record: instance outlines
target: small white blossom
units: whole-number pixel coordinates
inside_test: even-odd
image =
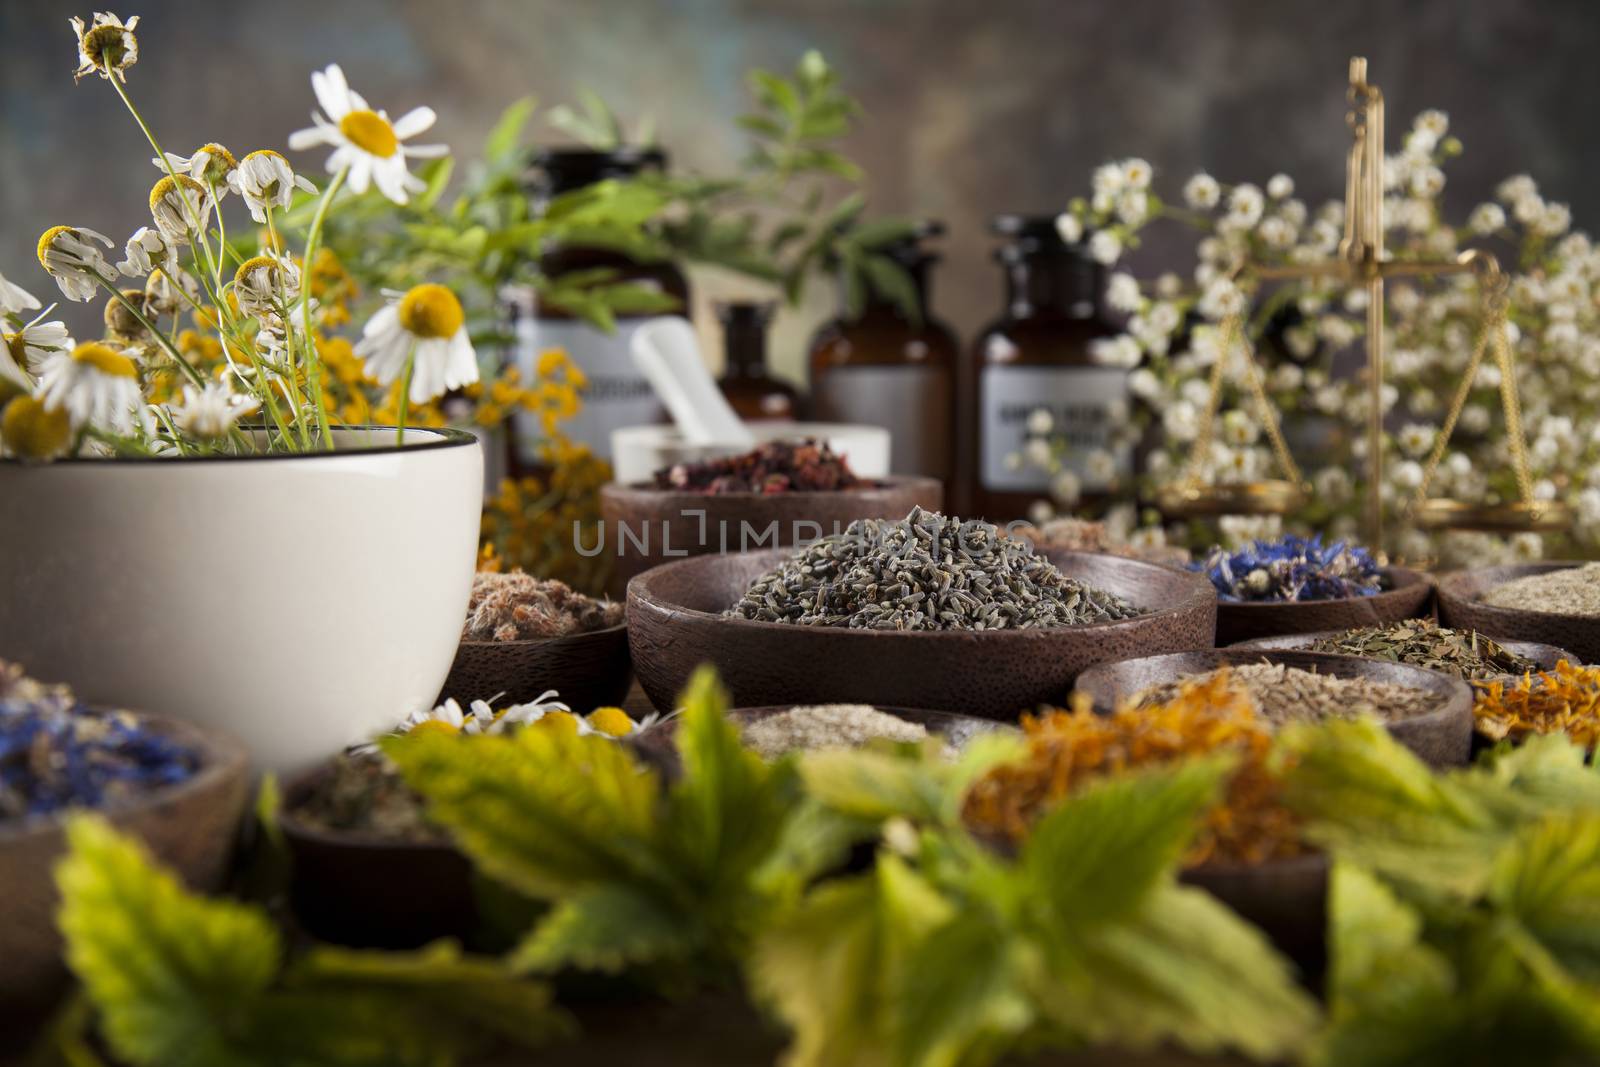
[[[1108,266],[1114,264],[1120,256],[1122,251],[1122,244],[1120,239],[1112,232],[1105,230],[1099,230],[1092,235],[1089,242],[1089,254],[1095,261]]]
[[[1275,200],[1283,200],[1293,195],[1295,186],[1293,180],[1288,174],[1278,173],[1268,180],[1266,187],[1267,196]]]
[[[1527,198],[1537,196],[1537,187],[1534,181],[1530,176],[1525,174],[1514,176],[1506,179],[1497,186],[1496,195],[1503,203],[1514,204]]]
[[[1420,457],[1433,446],[1437,431],[1432,426],[1414,423],[1408,423],[1399,431],[1397,441],[1402,451],[1410,457]]]
[[[1152,177],[1152,169],[1149,163],[1139,158],[1130,158],[1122,163],[1121,171],[1123,181],[1128,188],[1136,190],[1146,189],[1150,185]]]
[[[1064,507],[1072,507],[1079,501],[1081,494],[1081,482],[1075,472],[1068,470],[1062,470],[1053,477],[1050,484],[1050,492],[1053,498]]]
[[[1194,406],[1186,401],[1177,401],[1167,407],[1162,417],[1163,427],[1168,437],[1176,442],[1183,443],[1194,440],[1199,430],[1199,413]]]
[[[1039,436],[1045,435],[1051,432],[1054,427],[1054,420],[1049,410],[1045,408],[1036,408],[1028,416],[1026,422],[1026,429],[1029,434]]]
[[[1145,222],[1149,214],[1149,197],[1143,190],[1132,190],[1119,197],[1116,202],[1116,213],[1118,220],[1129,226],[1136,227]]]
[[[1210,210],[1218,204],[1221,190],[1218,182],[1208,174],[1201,172],[1191,177],[1185,185],[1183,191],[1185,202],[1192,208],[1199,210]]]
[[[1195,307],[1206,318],[1215,321],[1241,313],[1245,306],[1245,298],[1242,292],[1229,278],[1218,278],[1208,286]]]
[[[1095,169],[1091,180],[1092,188],[1095,194],[1113,198],[1125,188],[1126,181],[1122,167],[1114,163],[1106,163]]]
[[[1102,338],[1091,341],[1088,347],[1089,354],[1096,363],[1110,367],[1129,368],[1137,366],[1143,357],[1139,343],[1130,334],[1120,334],[1110,338]]]
[[[47,231],[41,238],[38,248],[38,257],[42,266],[56,281],[64,296],[69,300],[83,302],[95,298],[102,282],[114,276],[114,270],[94,241],[107,248],[114,247],[111,239],[93,230],[83,227],[56,226]]]
[[[1505,212],[1500,205],[1490,202],[1480,203],[1468,217],[1468,227],[1472,232],[1481,236],[1491,235],[1504,228],[1506,221]]]
[[[1244,228],[1254,227],[1261,217],[1264,205],[1263,197],[1259,188],[1249,183],[1242,183],[1233,187],[1228,200],[1228,214],[1230,221]]]
[[[1057,232],[1063,242],[1070,245],[1078,244],[1083,238],[1083,224],[1072,212],[1063,212],[1056,217],[1055,223]]]
[[[1024,456],[1029,463],[1036,467],[1046,468],[1050,466],[1054,457],[1054,452],[1050,441],[1044,438],[1036,438],[1028,439],[1024,446]]]
[[[146,226],[138,229],[128,240],[125,246],[125,259],[115,266],[120,273],[131,278],[144,278],[154,270],[159,269],[170,272],[177,269],[177,250],[170,240],[157,229]]]
[[[1142,300],[1139,284],[1131,274],[1119,271],[1112,274],[1107,283],[1106,302],[1114,310],[1130,313],[1138,311]]]
[[[1128,384],[1129,390],[1134,396],[1146,400],[1152,400],[1161,394],[1161,384],[1159,379],[1149,368],[1140,368],[1133,371],[1129,378]]]
[[[183,404],[170,409],[174,423],[182,430],[202,440],[214,440],[225,436],[242,417],[258,409],[260,403],[256,398],[233,393],[224,382],[212,382],[197,390],[192,384],[183,387]]]
[[[1085,456],[1084,463],[1085,474],[1091,483],[1103,485],[1114,480],[1117,474],[1117,465],[1115,457],[1105,449],[1097,448],[1092,450]]]

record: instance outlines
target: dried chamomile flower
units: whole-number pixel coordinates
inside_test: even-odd
[[[62,225],[49,228],[41,235],[37,248],[37,257],[42,267],[55,279],[66,299],[84,303],[94,297],[101,283],[113,276],[113,269],[94,241],[107,248],[113,247],[112,239],[85,227],[71,227]]]
[[[40,367],[39,398],[48,410],[63,410],[71,417],[73,427],[90,426],[120,434],[130,434],[143,405],[136,364],[124,351],[106,342],[88,342],[77,345],[71,352],[55,352]]]
[[[86,26],[82,18],[75,16],[68,19],[78,38],[79,67],[74,71],[75,80],[91,74],[126,81],[126,70],[138,61],[138,43],[134,31],[139,21],[139,16],[134,16],[124,23],[112,12],[95,12],[92,25]]]
[[[188,158],[171,153],[164,153],[164,157],[153,158],[152,163],[162,171],[186,175],[214,190],[218,200],[228,191],[228,178],[239,164],[231,152],[219,144],[207,143]]]
[[[284,315],[300,299],[301,277],[299,267],[292,258],[286,255],[263,254],[245,260],[236,271],[233,292],[241,311],[259,317],[267,315]]]
[[[72,438],[71,416],[63,409],[49,409],[36,397],[18,396],[6,403],[0,417],[0,438],[11,455],[28,460],[47,460],[65,454]]]

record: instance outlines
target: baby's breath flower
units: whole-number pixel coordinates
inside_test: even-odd
[[[164,173],[168,171],[191,177],[204,184],[214,188],[218,199],[226,193],[228,178],[237,167],[238,162],[229,150],[217,143],[206,143],[188,158],[170,152],[152,159],[152,163]]]
[[[1146,161],[1139,158],[1130,158],[1122,163],[1121,169],[1123,181],[1128,189],[1141,190],[1148,188],[1152,178],[1152,166]]]
[[[392,300],[368,321],[354,352],[366,362],[367,370],[380,384],[387,385],[401,377],[409,360],[413,362],[409,395],[410,403],[421,404],[448,391],[477,381],[479,376],[476,355],[465,329],[463,308],[453,292],[443,286],[429,283],[416,286]]]
[[[1468,219],[1468,227],[1476,234],[1483,236],[1493,235],[1506,225],[1506,215],[1500,205],[1486,201],[1475,208]]]
[[[96,12],[91,26],[86,26],[82,18],[74,16],[69,19],[78,39],[79,65],[74,73],[76,79],[97,73],[108,80],[114,76],[125,82],[125,71],[138,61],[138,42],[133,32],[139,21],[138,15],[131,18],[124,24],[114,13]]]
[[[1209,210],[1215,207],[1220,200],[1220,184],[1208,174],[1201,172],[1191,177],[1184,187],[1183,194],[1186,203],[1192,208],[1199,210]]]
[[[407,170],[407,159],[446,155],[448,148],[442,145],[406,145],[402,142],[431,128],[437,118],[432,108],[417,107],[391,123],[385,111],[371,109],[365,99],[350,88],[340,67],[335,64],[311,75],[314,92],[326,116],[313,110],[314,127],[290,134],[289,148],[300,151],[322,143],[335,149],[326,164],[331,174],[348,168],[350,188],[360,194],[374,183],[382,194],[399,205],[408,202],[410,192],[422,191],[426,184]]]
[[[183,405],[170,408],[174,423],[182,430],[202,440],[214,440],[225,436],[240,418],[259,409],[259,401],[253,397],[233,393],[224,382],[210,382],[202,390],[186,384],[183,389]]]
[[[1267,195],[1274,200],[1284,200],[1293,195],[1294,187],[1294,181],[1289,175],[1282,173],[1277,173],[1267,182],[1266,189]]]
[[[157,268],[170,270],[177,267],[177,247],[159,230],[146,226],[138,229],[128,240],[125,246],[125,259],[116,265],[118,271],[129,278],[144,278]]]
[[[1084,231],[1082,221],[1075,215],[1069,211],[1058,215],[1055,222],[1057,232],[1063,242],[1070,245],[1078,244],[1082,240]]]
[[[0,315],[3,315],[38,309],[41,305],[38,299],[0,274]]]
[[[92,242],[98,242],[105,247],[114,247],[111,239],[91,229],[56,226],[45,231],[38,242],[37,255],[42,266],[54,278],[66,298],[78,302],[88,301],[94,297],[102,281],[115,274],[104,255]]]
[[[292,202],[295,188],[315,194],[317,189],[309,180],[295,174],[285,157],[273,150],[265,149],[248,153],[227,176],[227,185],[242,197],[256,222],[266,223],[268,208],[287,209]]]
[[[1249,183],[1242,183],[1235,186],[1229,195],[1228,206],[1228,217],[1230,221],[1239,226],[1247,228],[1255,225],[1261,217],[1264,204],[1262,194],[1259,188]]]
[[[190,233],[204,230],[213,207],[211,193],[193,178],[181,174],[160,178],[151,189],[149,205],[152,216],[161,233],[171,241],[186,244]]]
[[[1098,230],[1090,238],[1088,248],[1089,254],[1095,261],[1108,266],[1115,263],[1122,253],[1122,240],[1114,233],[1108,230]]]
[[[236,272],[233,292],[242,312],[259,317],[274,314],[281,314],[299,299],[301,283],[300,271],[293,259],[287,256],[267,254],[254,257],[243,262]]]
[[[0,438],[11,453],[20,458],[35,460],[51,459],[64,453],[71,441],[72,427],[70,418],[64,410],[47,408],[39,399],[29,396],[18,396],[7,403],[0,419]]]
[[[71,418],[74,427],[89,425],[123,434],[133,432],[142,403],[136,363],[124,352],[106,342],[87,342],[76,346],[71,352],[56,352],[45,360],[40,370],[39,397],[48,410],[64,409]]]
[[[1107,284],[1106,297],[1107,304],[1114,310],[1131,313],[1139,309],[1141,302],[1141,294],[1138,282],[1131,274],[1121,271],[1112,274]]]

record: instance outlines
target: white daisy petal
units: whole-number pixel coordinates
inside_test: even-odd
[[[425,106],[419,106],[406,113],[392,124],[396,137],[402,141],[423,132],[435,125],[438,116],[432,108]]]

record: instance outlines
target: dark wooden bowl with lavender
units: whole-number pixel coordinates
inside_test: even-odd
[[[850,471],[847,460],[817,442],[774,441],[744,455],[677,466],[658,472],[654,482],[606,485],[600,490],[606,556],[616,561],[611,590],[620,595],[634,576],[661,564],[685,557],[791,546],[832,533],[861,518],[901,518],[915,506],[936,512],[943,503],[943,486],[937,479],[911,475],[862,480]]]
[[[1190,566],[1207,577],[1219,594],[1217,644],[1225,647],[1256,638],[1373,626],[1431,614],[1434,591],[1430,577],[1404,567],[1380,567],[1363,548],[1338,541],[1324,547],[1318,538],[1306,539],[1290,535],[1271,542],[1257,541],[1235,552],[1218,549]]]
[[[1406,663],[1461,676],[1472,682],[1519,676],[1528,670],[1552,670],[1561,660],[1579,662],[1571,652],[1553,645],[1524,641],[1496,640],[1477,633],[1476,656],[1472,642],[1475,632],[1439,626],[1428,619],[1415,619],[1378,627],[1325,631],[1255,639],[1230,646],[1237,649],[1299,650],[1348,655]],[[1395,634],[1402,628],[1415,636],[1408,640],[1398,639]],[[1430,648],[1429,634],[1446,635],[1438,637],[1439,647]]]
[[[1237,671],[1262,665],[1287,668],[1288,680],[1271,679],[1258,684],[1247,676],[1240,676],[1256,698],[1260,712],[1272,722],[1321,719],[1365,710],[1378,715],[1392,735],[1424,761],[1437,768],[1466,764],[1471,748],[1473,728],[1473,694],[1470,685],[1458,678],[1407,664],[1347,656],[1288,650],[1232,648],[1145,657],[1104,664],[1081,674],[1077,689],[1090,697],[1096,710],[1107,712],[1130,700],[1166,699],[1183,680],[1207,674],[1225,666]],[[1334,680],[1318,684],[1296,672]],[[1357,686],[1342,685],[1340,679],[1356,682]]]
[[[475,699],[515,705],[532,701],[553,688],[569,706],[584,713],[597,707],[620,705],[626,697],[633,679],[623,607],[620,603],[593,599],[577,593],[561,583],[514,572],[506,574],[479,573],[475,580],[463,637],[438,701],[453,698],[466,707]]]
[[[85,708],[58,687],[45,687],[61,700],[25,687],[35,685],[0,663],[0,756],[0,842],[0,898],[6,902],[0,924],[0,1055],[7,1053],[7,1036],[23,1037],[66,991],[69,981],[56,922],[58,899],[53,869],[66,850],[63,813],[70,808],[99,812],[119,831],[138,837],[154,856],[198,891],[213,891],[223,883],[249,789],[249,759],[242,743],[214,729],[156,715]]]
[[[1572,651],[1576,663],[1600,663],[1600,565],[1568,561],[1551,561],[1456,571],[1439,579],[1439,614],[1444,625],[1473,629],[1497,638],[1552,644]]]
[[[656,707],[668,711],[696,665],[711,661],[740,706],[849,703],[948,710],[1010,721],[1023,710],[1065,699],[1077,674],[1096,663],[1142,654],[1212,647],[1216,597],[1204,577],[1145,562],[1095,554],[1059,554],[1049,561],[986,524],[967,523],[919,512],[893,523],[868,522],[799,552],[782,550],[685,559],[634,578],[627,593],[630,640],[639,681]],[[824,611],[810,611],[821,594]]]

